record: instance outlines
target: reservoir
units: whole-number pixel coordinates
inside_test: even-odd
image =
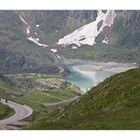
[[[95,86],[99,83],[101,82],[108,77],[109,77],[115,73],[111,72],[103,71],[95,72],[97,71],[89,72],[85,73],[85,74],[76,70],[75,67],[71,66],[69,66],[70,74],[64,79],[70,82],[79,87],[80,87],[81,91],[85,92],[89,90],[90,88]]]
[[[67,62],[67,68],[69,69],[70,73],[65,77],[65,81],[66,80],[72,83],[80,88],[82,92],[85,92],[89,90],[93,87],[95,86],[106,79],[107,78],[117,73],[125,71],[134,67],[131,64],[131,66],[127,64],[120,64],[112,62],[107,63],[101,62],[93,62],[87,61],[87,62],[79,60],[72,60],[69,62]]]

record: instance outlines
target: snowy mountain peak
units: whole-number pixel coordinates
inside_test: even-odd
[[[62,44],[66,45],[75,44],[78,46],[81,46],[81,44],[93,45],[96,44],[95,40],[98,35],[103,31],[104,27],[108,26],[109,28],[113,23],[114,19],[116,15],[115,11],[113,10],[107,10],[106,13],[105,13],[100,10],[99,9],[98,14],[96,20],[76,30],[75,31],[59,40],[57,44]],[[107,41],[106,43],[108,43]]]

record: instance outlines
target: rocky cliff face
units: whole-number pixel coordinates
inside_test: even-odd
[[[55,74],[61,73],[63,68],[66,68],[60,64],[56,54],[50,52],[50,49],[45,48],[49,44],[54,44],[58,41],[59,37],[61,37],[73,30],[96,18],[96,11],[0,11],[0,63],[1,67],[0,68],[0,72],[5,73],[15,73],[26,72],[49,73],[57,73]]]
[[[23,22],[19,16],[18,12],[16,11],[0,11],[0,72],[5,73],[13,73],[28,72],[47,73],[59,73],[59,65],[57,59],[57,57],[47,49],[42,48],[33,43],[28,40],[26,34],[24,33],[24,29]]]
[[[119,43],[119,45],[123,45],[128,46],[132,45],[136,46],[139,45],[140,29],[140,11],[119,11],[117,14],[117,16],[112,27],[112,37],[116,38],[114,42],[114,44],[117,43]]]

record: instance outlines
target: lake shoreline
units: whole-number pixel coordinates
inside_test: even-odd
[[[70,65],[74,67],[74,69],[80,72],[81,71],[93,72],[94,71],[108,71],[118,73],[123,72],[130,69],[136,68],[139,67],[135,64],[129,63],[124,63],[108,62],[104,62],[94,61],[86,60],[88,61],[77,59],[65,59],[64,61],[65,65]]]
[[[133,64],[120,63],[110,62],[106,63],[104,62],[88,61],[73,59],[65,59],[65,65],[66,65],[70,72],[65,78],[65,80],[67,80],[77,86],[80,87],[81,91],[85,92],[89,90],[91,87],[95,87],[98,84],[103,81],[107,78],[117,73],[123,72],[130,69],[136,68],[137,66]]]

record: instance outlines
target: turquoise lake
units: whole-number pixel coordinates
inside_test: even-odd
[[[82,92],[86,92],[87,91],[101,82],[115,73],[111,72],[105,71],[95,71],[82,73],[76,70],[75,67],[77,65],[69,65],[67,66],[70,72],[70,74],[65,77],[65,81],[66,80],[70,82],[79,87],[80,87],[80,88]]]

